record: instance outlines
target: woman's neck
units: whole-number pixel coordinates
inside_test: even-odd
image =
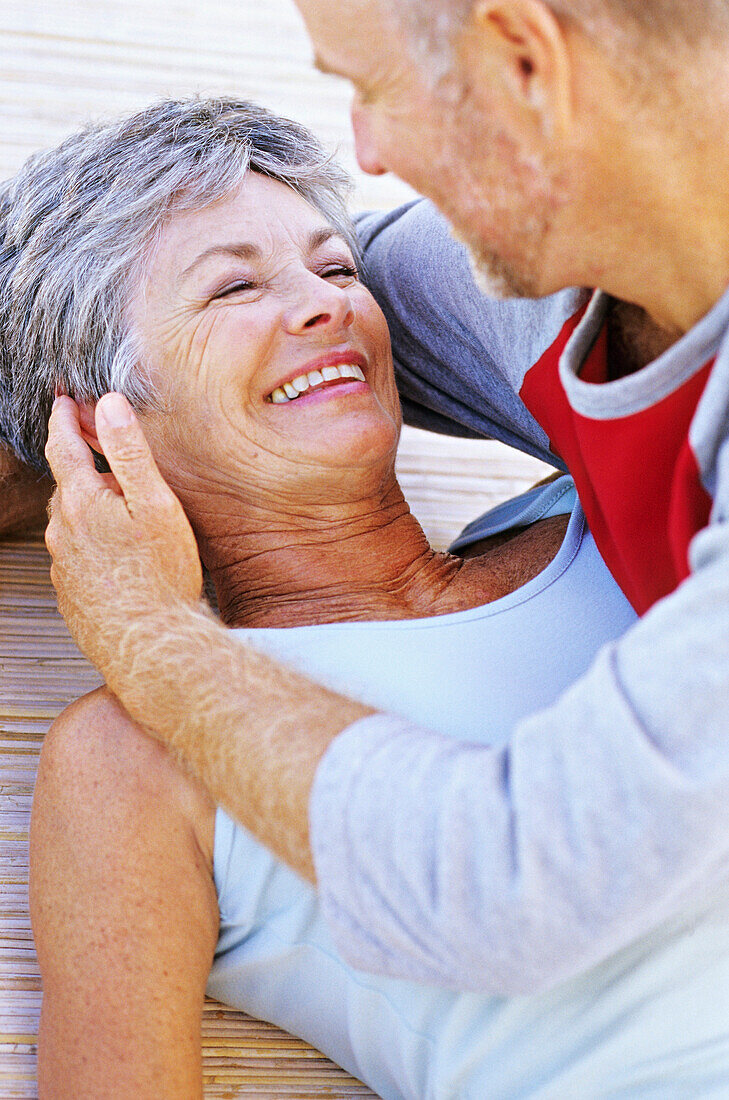
[[[464,564],[459,559],[432,551],[417,520],[412,516],[396,481],[380,497],[342,504],[297,510],[294,515],[245,505],[245,515],[208,511],[195,522],[203,556],[214,582],[222,618],[229,626],[291,626],[325,622],[418,617],[433,613],[433,606],[443,599]]]

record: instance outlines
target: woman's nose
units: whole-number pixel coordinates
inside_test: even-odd
[[[287,311],[285,319],[286,327],[293,333],[305,332],[317,327],[329,328],[334,332],[347,329],[354,320],[355,314],[347,290],[328,281],[315,273],[308,272],[303,285],[297,286],[296,300]]]

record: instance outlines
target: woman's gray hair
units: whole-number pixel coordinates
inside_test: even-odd
[[[90,126],[52,150],[32,156],[14,177],[0,186],[0,437],[23,459],[38,469],[47,469],[43,453],[54,390],[91,402],[113,389],[122,392],[139,409],[154,407],[157,397],[143,367],[141,352],[125,320],[126,306],[164,222],[174,212],[201,208],[230,194],[251,170],[287,184],[318,210],[347,239],[358,259],[356,235],[345,207],[348,178],[307,129],[249,102],[232,99],[194,99],[160,102],[122,122]]]

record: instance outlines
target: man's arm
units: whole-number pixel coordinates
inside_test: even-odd
[[[694,575],[617,641],[603,650],[587,673],[552,706],[520,723],[503,749],[449,743],[408,724],[375,717],[354,726],[334,742],[317,770],[311,805],[311,837],[323,910],[334,939],[351,964],[361,969],[498,994],[537,993],[588,969],[682,912],[690,912],[716,889],[726,888],[729,853],[729,524],[721,523],[698,535],[693,547]]]
[[[17,459],[10,450],[0,444],[0,535],[23,532],[37,526],[44,520],[46,507],[52,490],[51,479],[32,470]]]
[[[596,963],[668,917],[725,873],[729,851],[729,753],[726,736],[729,665],[729,508],[717,504],[718,521],[693,543],[694,575],[616,644],[603,650],[592,669],[552,707],[520,724],[504,749],[459,743],[366,709],[313,685],[242,648],[199,607],[200,575],[192,534],[175,499],[158,476],[137,425],[110,430],[102,415],[116,397],[100,402],[99,436],[127,499],[99,486],[76,431],[72,405],[63,399],[52,418],[49,454],[61,492],[48,533],[61,606],[78,641],[101,669],[128,711],[191,763],[217,800],[299,872],[311,875],[312,855],[325,914],[342,953],[358,967],[460,988],[507,994],[543,989]],[[729,499],[729,469],[723,471],[724,495]]]
[[[48,455],[59,486],[46,539],[54,560],[51,576],[59,592],[59,605],[82,649],[99,668],[128,712],[183,758],[206,785],[214,798],[293,868],[313,881],[314,873],[308,837],[308,802],[317,762],[336,735],[371,710],[331,692],[241,645],[201,603],[201,572],[195,539],[179,504],[160,476],[127,402],[115,395],[102,399],[96,412],[99,437],[118,480],[99,474],[78,431],[78,409],[69,398],[58,398],[51,420]],[[122,415],[121,427],[108,423],[104,414],[115,410]]]

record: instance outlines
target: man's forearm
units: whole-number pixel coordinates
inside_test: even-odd
[[[43,520],[52,485],[50,478],[39,473],[20,462],[8,449],[0,446],[0,535],[6,534],[12,531],[22,531],[37,525]]]
[[[136,616],[126,629],[116,649],[117,657],[105,671],[108,683],[128,711],[193,769],[219,804],[299,873],[314,882],[308,823],[309,796],[317,766],[331,741],[353,722],[373,712],[368,708],[331,692],[242,645],[201,606],[175,605],[162,615]]]

